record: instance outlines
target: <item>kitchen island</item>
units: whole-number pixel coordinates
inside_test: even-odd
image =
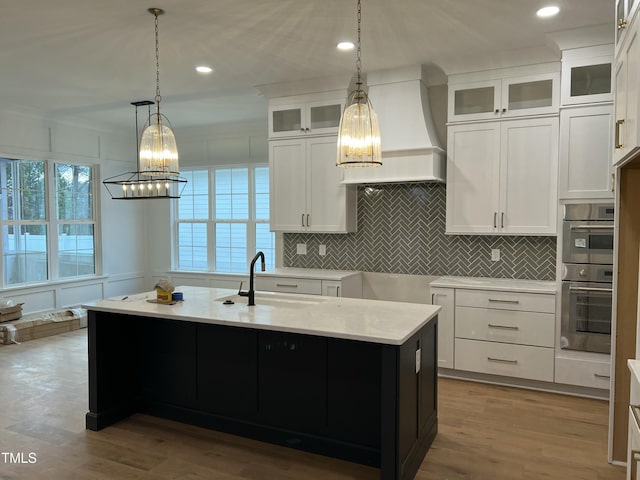
[[[380,468],[381,479],[413,479],[437,431],[437,320],[438,306],[292,294],[256,293],[255,306],[247,307],[247,300],[230,290],[199,287],[183,287],[184,301],[171,305],[152,303],[155,292],[111,299],[84,305],[88,312],[89,364],[89,411],[86,415],[86,428],[96,431],[139,412],[369,465]]]

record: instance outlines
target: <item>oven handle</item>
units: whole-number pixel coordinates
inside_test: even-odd
[[[570,228],[571,231],[580,230],[611,230],[612,233],[613,231],[613,226],[611,225],[571,225]]]
[[[586,291],[601,292],[605,292],[612,293],[612,288],[591,287],[579,287],[569,286],[569,291]]]

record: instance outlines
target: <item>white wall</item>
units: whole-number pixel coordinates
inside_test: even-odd
[[[216,127],[202,127],[180,130],[176,129],[176,139],[179,151],[181,169],[188,167],[208,167],[216,165],[243,165],[268,162],[267,124],[266,117],[264,122],[257,124],[225,125]],[[237,275],[190,273],[172,273],[171,245],[173,232],[171,223],[170,204],[162,202],[147,202],[144,218],[147,242],[146,269],[151,278],[150,290],[159,278],[169,278],[177,285],[211,286],[236,288],[240,280],[247,276]]]
[[[13,287],[0,290],[0,298],[23,302],[23,311],[27,313],[78,305],[82,303],[106,297],[145,290],[147,285],[145,268],[144,229],[144,202],[125,202],[112,200],[100,182],[96,203],[101,229],[95,236],[102,246],[102,275],[83,280],[50,282],[28,287]],[[134,131],[122,130],[110,130],[103,126],[90,126],[86,122],[54,121],[35,111],[0,109],[0,156],[8,158],[23,158],[41,160],[54,160],[95,165],[99,167],[100,180],[136,168]]]

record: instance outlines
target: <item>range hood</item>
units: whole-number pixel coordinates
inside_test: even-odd
[[[438,182],[445,182],[445,151],[440,147],[430,111],[426,84],[423,80],[423,68],[418,66],[395,70],[375,72],[367,74],[368,93],[380,125],[382,157],[383,165],[379,167],[355,168],[345,168],[343,183],[351,184],[372,183],[398,183],[431,181]]]

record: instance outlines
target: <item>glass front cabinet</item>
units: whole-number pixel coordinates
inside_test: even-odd
[[[557,113],[559,105],[559,72],[550,72],[538,74],[518,76],[470,82],[449,83],[448,122],[462,122],[478,120],[487,120],[512,117]]]
[[[335,99],[310,102],[304,102],[281,105],[269,105],[269,138],[315,135],[328,135],[337,133],[345,99]]]
[[[563,52],[562,69],[561,105],[573,105],[590,103],[609,102],[613,101],[612,77],[613,54],[614,49],[612,44],[592,47],[567,50]]]

